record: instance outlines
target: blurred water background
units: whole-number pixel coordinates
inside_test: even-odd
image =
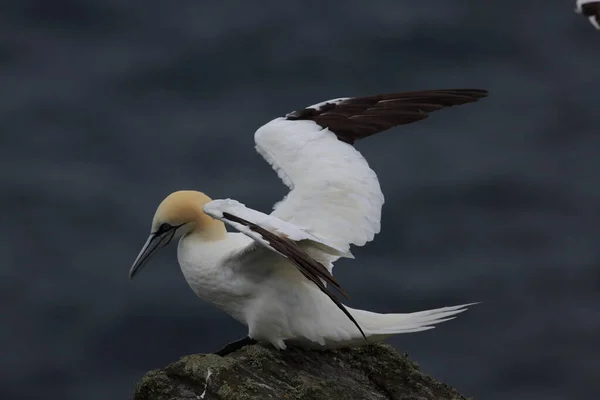
[[[125,399],[131,395],[135,382],[149,369],[161,367],[185,354],[212,351],[246,333],[245,327],[195,297],[178,270],[175,246],[162,251],[133,283],[126,274],[147,235],[154,209],[166,194],[177,189],[200,189],[215,198],[230,197],[266,212],[287,190],[253,148],[253,131],[270,118],[330,98],[409,90],[469,87],[489,89],[490,97],[480,102],[438,112],[427,120],[392,130],[357,144],[379,176],[386,197],[382,232],[371,245],[354,250],[357,260],[342,260],[334,271],[353,298],[349,305],[384,312],[412,311],[474,301],[483,303],[432,331],[396,337],[390,341],[400,352],[407,352],[428,373],[476,399],[592,399],[600,396],[600,131],[600,33],[573,11],[574,1],[521,0],[321,1],[7,0],[0,7],[0,171],[2,223],[0,278],[0,399]]]

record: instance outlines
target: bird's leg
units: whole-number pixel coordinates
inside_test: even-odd
[[[243,338],[229,343],[220,350],[214,353],[217,355],[224,356],[234,352],[248,345],[256,344],[257,341],[247,336]]]

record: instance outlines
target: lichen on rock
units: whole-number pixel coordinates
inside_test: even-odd
[[[377,344],[362,347],[323,351],[315,350],[289,349],[282,351],[259,345],[248,346],[225,357],[209,354],[186,356],[162,369],[150,371],[138,382],[133,400],[211,400],[290,399],[383,400],[387,399],[436,400],[464,400],[465,398],[452,388],[422,373],[417,365],[408,359],[407,355],[400,355],[389,345]]]

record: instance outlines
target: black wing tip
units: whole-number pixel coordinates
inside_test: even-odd
[[[461,95],[472,97],[478,100],[479,99],[483,98],[488,97],[489,93],[488,90],[482,89],[464,89],[460,90],[456,90]]]
[[[600,1],[595,1],[597,2],[591,2],[580,5],[580,9],[575,10],[586,16],[597,16],[600,12]]]
[[[428,89],[416,91],[398,92],[392,92],[384,93],[372,96],[358,97],[353,97],[339,103],[342,104],[355,100],[366,99],[371,99],[375,101],[390,99],[407,99],[423,97],[426,98],[432,98],[448,96],[463,96],[479,98],[487,97],[489,93],[487,89],[467,88],[446,88],[444,89]]]
[[[487,96],[489,92],[485,89],[465,88],[461,88],[459,89],[450,89],[432,90],[435,91],[448,92],[469,93],[469,94]]]
[[[600,25],[600,1],[595,1],[597,2],[593,2],[582,4],[578,9],[577,7],[575,11],[581,15],[589,19],[593,19],[597,24],[592,23],[596,29],[600,29],[597,25]]]
[[[285,115],[285,118],[289,120],[298,120],[313,119],[327,113],[339,106],[344,106],[352,103],[366,101],[376,103],[383,100],[393,100],[412,99],[420,97],[444,99],[444,98],[458,100],[460,98],[465,101],[458,101],[453,104],[448,104],[447,106],[463,104],[476,101],[489,95],[489,91],[484,89],[464,88],[458,89],[439,89],[418,91],[406,92],[394,92],[369,96],[361,96],[351,97],[343,101],[335,103],[324,103],[318,109],[309,107],[291,112]]]
[[[435,98],[436,96],[440,99],[461,97],[468,102],[476,101],[482,98],[488,97],[489,93],[488,90],[482,89],[475,89],[464,88],[460,89],[448,89],[428,90],[420,92],[410,92],[416,96],[422,95]],[[455,105],[463,104],[465,103],[458,103]]]
[[[457,92],[462,95],[470,96],[478,98],[483,98],[488,96],[489,94],[488,90],[482,89],[458,89],[460,90],[455,90],[453,91]]]
[[[467,88],[460,88],[456,89],[441,89],[391,93],[362,97],[353,97],[339,101],[325,102],[314,108],[310,107],[289,113],[285,117],[289,120],[312,120],[323,128],[328,128],[335,134],[340,141],[353,145],[355,141],[359,140],[397,126],[409,124],[427,118],[431,112],[451,107],[475,102],[488,96],[488,91],[483,89]]]

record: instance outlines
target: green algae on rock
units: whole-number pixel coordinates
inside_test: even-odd
[[[324,351],[295,349],[281,351],[259,345],[248,346],[225,357],[210,354],[186,356],[162,369],[149,371],[136,386],[134,400],[207,400],[296,399],[377,400],[381,399],[442,400],[464,400],[465,398],[452,388],[422,373],[417,365],[398,353],[389,345],[378,344],[362,347]]]

